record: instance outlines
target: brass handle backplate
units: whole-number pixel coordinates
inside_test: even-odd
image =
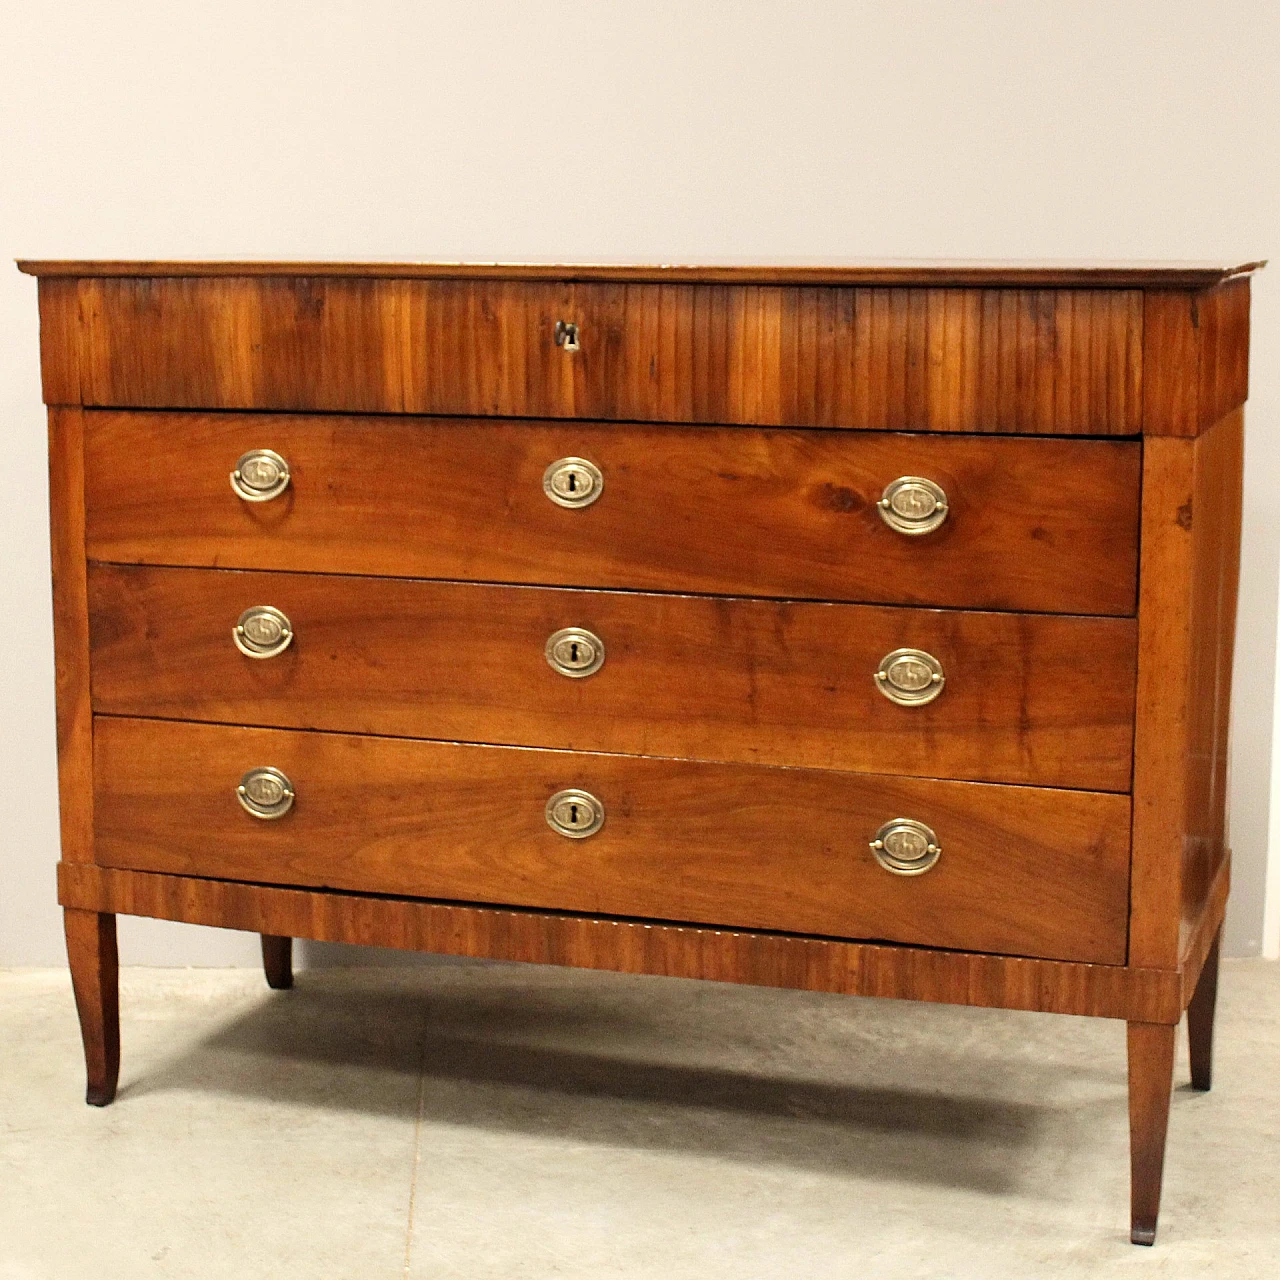
[[[295,798],[295,793],[289,778],[281,771],[272,767],[259,767],[246,772],[236,790],[237,797],[243,808],[256,819],[271,820],[281,818],[291,809]]]
[[[870,843],[870,848],[880,865],[894,874],[908,876],[923,874],[935,865],[942,852],[936,833],[924,823],[908,818],[895,818],[881,826]]]
[[[595,834],[603,825],[605,818],[604,805],[597,797],[584,790],[572,788],[559,791],[550,797],[545,806],[546,821],[553,831],[568,838],[581,839]]]
[[[886,654],[875,673],[875,685],[885,697],[897,704],[907,706],[919,706],[931,702],[941,694],[946,680],[941,663],[932,655],[919,649],[901,648]]]
[[[288,464],[282,456],[269,449],[255,449],[241,456],[230,476],[230,481],[234,492],[242,499],[249,502],[263,502],[271,500],[283,493],[290,483],[290,472]]]
[[[545,656],[548,663],[556,672],[570,678],[585,678],[597,672],[605,661],[605,650],[603,642],[596,634],[584,628],[570,627],[555,632],[546,641]]]
[[[602,473],[596,465],[585,459],[577,457],[564,457],[546,467],[543,478],[544,492],[550,500],[560,506],[568,508],[579,508],[589,506],[601,496],[604,480]]]
[[[271,606],[253,606],[242,613],[232,631],[233,640],[240,652],[251,658],[264,659],[276,656],[289,647],[293,638],[293,631],[289,620],[283,612]]]
[[[902,476],[887,484],[877,505],[880,516],[891,529],[909,536],[923,535],[936,530],[947,518],[949,503],[945,491],[932,480],[916,476]]]

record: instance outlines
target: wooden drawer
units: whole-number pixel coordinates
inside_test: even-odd
[[[897,434],[427,419],[97,412],[86,416],[87,545],[90,559],[137,563],[239,567],[1096,614],[1130,614],[1135,609],[1140,453],[1137,443]],[[921,536],[905,536],[882,521],[877,505],[887,485],[902,476],[926,476],[944,489],[950,506],[942,527]],[[227,479],[241,454],[268,447],[288,459],[291,486],[274,501],[249,503],[236,496]],[[587,507],[566,510],[545,496],[542,480],[549,463],[572,455],[600,467],[604,491]]]
[[[873,776],[98,717],[94,744],[96,861],[105,866],[257,882],[314,886],[785,931],[1117,964],[1125,958],[1130,800],[1118,795]],[[868,846],[882,823],[905,816],[929,824],[943,852],[924,874],[903,877],[882,869]],[[283,771],[297,793],[293,809],[275,821],[258,820],[237,804],[236,787],[245,771],[267,765]],[[589,838],[569,839],[550,829],[543,813],[548,799],[563,788],[584,788],[604,802],[605,823]]]
[[[319,575],[97,565],[88,574],[94,709],[103,713],[172,718],[1125,791],[1131,778],[1136,626],[1132,619],[1030,615],[495,586]],[[942,695],[924,705],[898,706],[877,690],[875,673],[885,655],[905,647],[925,650],[943,665]],[[232,643],[231,629],[245,609],[264,605],[282,610],[295,637],[285,651],[265,661],[246,657]],[[544,654],[548,637],[567,627],[586,627],[604,642],[605,665],[584,679],[553,671]]]
[[[1137,289],[779,287],[770,284],[605,282],[534,279],[201,278],[168,276],[158,279],[88,278],[77,283],[77,394],[96,406],[418,413],[597,418],[875,429],[1132,435],[1141,430],[1143,298]],[[577,324],[578,351],[556,345],[556,324]]]

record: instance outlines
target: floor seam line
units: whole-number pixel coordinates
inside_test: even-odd
[[[424,1026],[419,1064],[419,1083],[414,1131],[413,1154],[408,1209],[403,1274],[404,1280],[409,1280],[411,1269],[411,1259],[415,1220],[416,1199],[419,1169],[421,1160],[421,1136],[425,1104],[427,1036]]]

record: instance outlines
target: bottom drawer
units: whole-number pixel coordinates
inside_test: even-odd
[[[1114,794],[304,732],[100,717],[95,720],[95,848],[100,865],[219,878],[555,909],[1115,964],[1125,960],[1128,894],[1129,798]],[[927,870],[907,875],[885,869],[870,845],[883,825],[905,817],[930,827],[942,852]],[[262,821],[245,807],[272,801],[271,783],[236,792],[246,773],[268,766],[286,777],[294,799],[282,816]],[[581,834],[593,814],[589,798],[570,795],[554,813],[574,834],[562,834],[549,824],[548,800],[575,788],[601,801],[604,822],[592,834]],[[881,857],[914,853],[910,835],[890,837]]]

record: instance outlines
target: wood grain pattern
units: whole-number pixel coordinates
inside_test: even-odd
[[[62,858],[73,863],[93,860],[92,755],[92,728],[89,624],[88,619],[84,511],[84,414],[77,408],[51,408],[48,416],[50,517],[59,797]]]
[[[25,273],[46,277],[306,276],[376,278],[517,280],[733,283],[737,282],[802,284],[1066,287],[1209,287],[1228,278],[1260,269],[1265,262],[1145,261],[1004,261],[907,259],[882,261],[844,260],[820,264],[783,265],[746,261],[727,261],[697,265],[375,262],[200,261],[22,260],[16,265]]]
[[[715,429],[466,420],[92,412],[87,437],[89,554],[98,561],[289,570],[1076,613],[1131,614],[1135,607],[1140,446],[1123,442]],[[875,507],[887,483],[901,475],[923,475],[941,483],[951,501],[947,521],[932,534],[909,538],[887,527]],[[266,446],[284,455],[294,475],[289,491],[273,502],[247,504],[235,496],[227,479],[241,453]],[[590,507],[569,511],[549,501],[541,487],[546,466],[563,456],[584,456],[603,470],[603,495]]]
[[[1095,789],[1129,791],[1137,643],[1134,620],[988,613],[545,589],[336,576],[94,565],[89,580],[95,711],[114,714]],[[921,648],[940,660],[947,681],[939,698],[924,706],[896,706],[879,691],[874,675],[884,655],[904,647]],[[264,603],[285,612],[295,637],[287,651],[266,661],[246,657],[232,644],[231,629],[244,610]],[[567,626],[587,627],[605,642],[606,664],[586,679],[569,679],[550,668],[544,653],[548,636]]]
[[[1131,1241],[1135,1244],[1151,1246],[1155,1240],[1160,1201],[1177,1029],[1176,1025],[1129,1022],[1127,1030],[1128,1056],[1131,1171]]]
[[[1151,290],[1144,295],[1144,320],[1143,429],[1145,434],[1195,437],[1244,404],[1248,394],[1250,282],[1246,275],[1209,290]]]
[[[338,278],[319,276],[86,278],[79,281],[83,402],[92,406],[503,415],[877,429],[1134,436],[1142,429],[1143,294],[1135,289],[1006,289],[745,284]],[[572,354],[554,345],[555,322],[578,323],[582,349]]]
[[[63,913],[68,959],[82,1036],[87,1076],[86,1101],[91,1106],[106,1106],[114,1099],[117,1087],[120,1061],[117,936],[115,914],[67,906]],[[63,863],[69,867],[85,864]]]
[[[1108,794],[727,765],[98,717],[95,757],[98,863],[126,869],[642,917],[1108,963],[1124,960],[1129,798]],[[944,851],[935,868],[920,876],[898,877],[879,867],[867,845],[882,823],[905,814],[935,829]],[[299,798],[285,818],[265,823],[242,812],[234,789],[247,769],[268,765],[285,771]],[[546,824],[543,807],[554,792],[583,787],[605,803],[605,826],[588,839],[565,839]]]
[[[1243,415],[1238,409],[1198,439],[1156,437],[1145,441],[1137,715],[1135,733],[1133,880],[1130,956],[1136,964],[1176,968],[1201,929],[1212,883],[1227,853],[1225,822],[1229,698],[1238,572]]]
[[[79,365],[81,336],[79,309],[79,290],[75,279],[48,277],[39,281],[40,347],[43,399],[48,406],[78,406],[83,401]]]
[[[842,993],[1176,1024],[1182,1009],[1175,972],[836,941],[791,935],[698,928],[648,922],[281,888],[62,863],[58,868],[59,900],[65,905],[257,932],[261,929],[311,939],[427,952]]]

